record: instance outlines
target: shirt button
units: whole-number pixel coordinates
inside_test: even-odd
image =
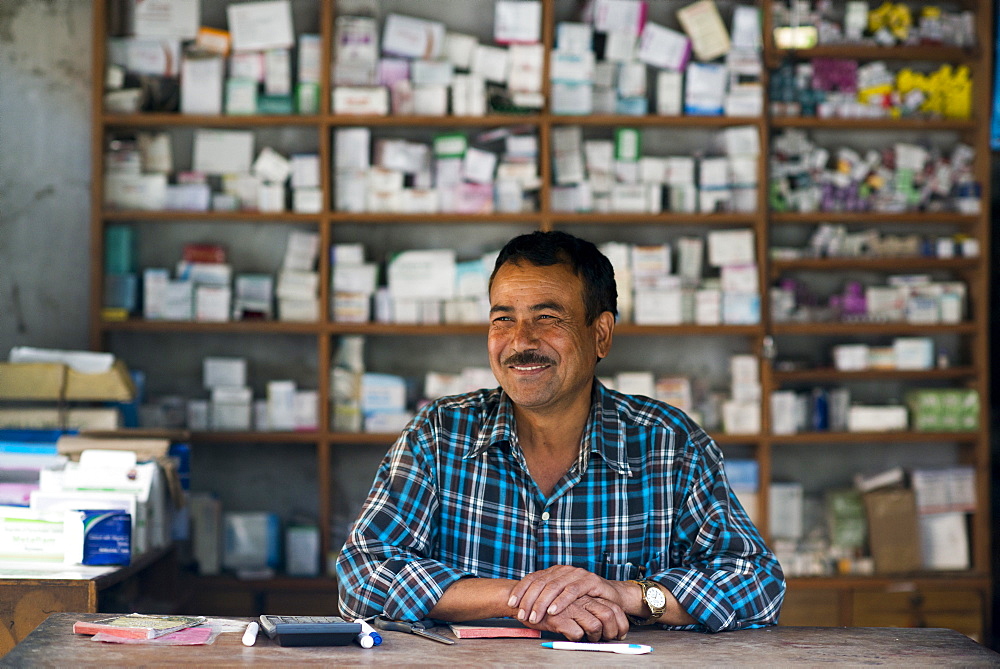
[[[550,514],[547,510],[541,514],[541,519],[544,521],[548,521],[550,518]]]

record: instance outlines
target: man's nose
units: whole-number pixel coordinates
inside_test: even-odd
[[[518,351],[530,350],[537,347],[538,338],[537,335],[537,328],[533,320],[524,320],[518,321],[515,326],[512,338],[512,344],[514,349]]]

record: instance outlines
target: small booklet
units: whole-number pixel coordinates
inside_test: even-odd
[[[477,638],[542,638],[543,634],[540,630],[529,628],[525,626],[517,620],[512,618],[489,618],[456,623],[449,623],[449,627],[458,639]],[[562,635],[553,635],[553,638],[563,639]]]
[[[133,613],[91,621],[78,621],[74,623],[73,632],[77,634],[93,635],[103,633],[123,638],[140,639],[152,639],[204,623],[208,619],[203,616],[188,616],[152,615]]]

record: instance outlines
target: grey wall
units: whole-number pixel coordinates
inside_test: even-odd
[[[88,266],[88,224],[90,172],[91,3],[87,0],[1,0],[0,5],[0,359],[5,359],[11,346],[26,345],[68,348],[87,348]]]

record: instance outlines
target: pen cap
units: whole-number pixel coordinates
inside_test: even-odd
[[[369,623],[364,620],[359,618],[354,621],[358,623],[362,626],[362,635],[367,635],[371,639],[374,646],[382,645],[382,638],[376,629],[373,628]]]

